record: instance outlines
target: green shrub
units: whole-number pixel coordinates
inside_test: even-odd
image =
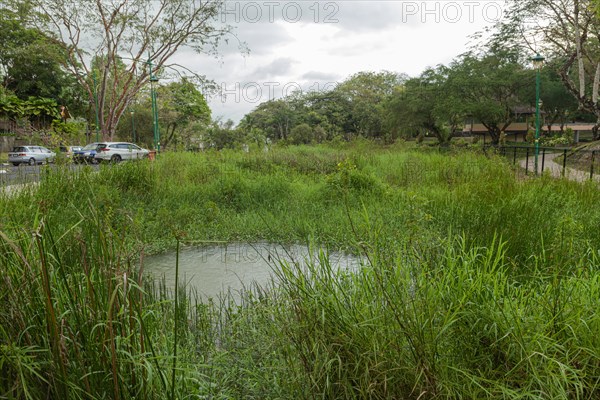
[[[315,135],[312,128],[307,124],[303,123],[292,128],[289,139],[291,143],[296,145],[301,144],[308,144],[314,141]]]

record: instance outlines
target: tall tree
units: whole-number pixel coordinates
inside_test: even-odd
[[[251,112],[245,116],[240,123],[240,128],[244,130],[249,131],[254,128],[264,131],[268,138],[275,140],[287,139],[295,123],[297,116],[293,111],[292,107],[286,99],[279,99],[268,101],[260,104]]]
[[[353,130],[352,111],[350,100],[345,94],[340,91],[334,90],[327,90],[329,91],[307,93],[305,96],[305,106],[307,110],[307,114],[305,120],[311,127],[322,129],[325,137],[321,139],[333,139],[334,137],[343,135]]]
[[[515,120],[515,108],[522,105],[524,100],[521,96],[525,87],[531,87],[530,71],[525,70],[521,64],[508,53],[490,53],[482,56],[477,56],[470,54],[464,56],[451,64],[448,74],[446,89],[453,99],[445,106],[451,113],[453,109],[457,113],[470,116],[484,125],[491,137],[493,143],[498,143],[502,132]]]
[[[334,91],[345,97],[350,102],[353,131],[357,134],[367,137],[381,137],[384,133],[382,125],[383,117],[383,104],[387,97],[391,95],[394,89],[405,77],[388,71],[378,72],[361,72],[354,75],[349,78],[336,87]]]
[[[31,0],[40,13],[37,19],[38,26],[56,37],[58,42],[63,43],[66,56],[63,61],[64,66],[84,89],[92,106],[98,110],[100,128],[103,138],[112,140],[120,119],[137,93],[166,67],[174,54],[186,47],[202,53],[216,53],[217,44],[229,31],[229,27],[220,25],[217,19],[224,0],[159,0],[155,1],[141,0],[96,0],[90,1],[70,0]],[[97,68],[93,67],[91,60],[99,61]]]
[[[553,64],[548,64],[541,70],[540,81],[541,81],[540,88],[541,110],[543,111],[548,134],[551,134],[551,126],[557,123],[560,127],[560,131],[562,131],[566,122],[576,116],[578,111],[578,104],[577,99],[568,92],[555,68]],[[528,103],[535,106],[535,90],[528,90]]]
[[[178,141],[188,141],[190,132],[187,130],[192,126],[196,129],[208,126],[211,120],[211,111],[203,95],[190,80],[184,78],[178,82],[172,82],[166,85],[162,86],[158,89],[158,106],[161,111],[161,118],[160,118],[161,130],[165,132],[161,140],[162,144],[165,148]]]
[[[30,97],[38,97],[51,98],[63,105],[73,106],[72,97],[76,97],[69,94],[74,90],[74,82],[61,67],[60,60],[64,59],[63,47],[50,37],[31,25],[27,18],[31,12],[26,1],[21,2],[7,1],[3,6],[0,23],[0,80],[3,86],[21,99],[26,100]]]
[[[531,54],[542,53],[548,60],[552,60],[558,74],[569,93],[576,98],[580,108],[594,114],[597,120],[594,130],[594,137],[600,138],[598,131],[600,127],[600,105],[599,101],[600,85],[600,20],[596,12],[598,1],[588,0],[510,0],[507,14],[509,18],[498,27],[490,42],[492,46],[529,47]]]
[[[447,107],[448,95],[446,86],[447,78],[445,74],[446,67],[440,66],[436,69],[430,68],[426,69],[419,77],[408,79],[401,85],[397,86],[394,93],[385,103],[385,121],[387,129],[395,136],[412,136],[416,133],[434,135],[440,144],[446,144],[452,137],[456,130],[455,122],[457,118],[450,118],[461,111]]]
[[[174,81],[157,87],[157,102],[160,113],[159,124],[161,133],[161,148],[171,147],[177,144],[190,145],[192,137],[200,138],[211,122],[211,111],[204,96],[191,80],[183,78],[179,81]],[[129,140],[134,137],[133,130],[137,141],[149,145],[153,142],[153,122],[151,108],[151,96],[148,90],[140,92],[135,102],[128,110],[129,115],[121,119],[117,132],[118,137]]]

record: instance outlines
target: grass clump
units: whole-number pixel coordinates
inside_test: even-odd
[[[548,268],[546,264],[522,282],[512,278],[503,243],[492,244],[489,248],[468,248],[463,240],[443,244],[444,252],[416,253],[403,249],[393,256],[376,245],[368,255],[369,263],[357,273],[335,272],[328,266],[326,257],[310,265],[308,272],[295,265],[283,265],[281,276],[286,303],[277,309],[278,333],[288,338],[286,350],[302,368],[296,380],[311,385],[310,392],[325,398],[497,398],[501,397],[562,398],[592,398],[598,395],[598,343],[592,330],[600,321],[594,309],[600,305],[597,297],[588,296],[598,290],[597,280],[590,282],[587,278],[588,270],[579,274],[549,276],[541,272]],[[594,271],[598,271],[598,260],[593,256],[580,261]]]

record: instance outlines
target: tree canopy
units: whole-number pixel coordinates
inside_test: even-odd
[[[81,109],[81,95],[74,81],[61,66],[61,62],[64,58],[64,48],[51,37],[32,25],[29,19],[31,15],[31,9],[28,2],[24,1],[20,2],[6,1],[0,19],[0,81],[5,90],[13,94],[21,100],[27,100],[31,98],[42,98],[51,99],[71,109]]]
[[[598,0],[511,0],[506,14],[508,18],[494,32],[488,45],[492,47],[498,47],[514,49],[526,47],[529,51],[529,59],[536,54],[543,55],[561,79],[565,88],[577,101],[579,108],[596,115],[595,137],[599,138],[598,131],[600,124],[600,105],[599,101],[600,85],[600,19],[598,15]]]
[[[41,30],[62,44],[65,56],[62,60],[62,65],[84,90],[92,109],[98,108],[100,130],[104,138],[113,139],[119,120],[128,109],[136,95],[146,87],[151,77],[163,75],[173,55],[183,48],[190,48],[198,52],[215,53],[217,44],[229,32],[229,28],[218,23],[217,19],[223,0],[190,1],[186,0],[163,0],[152,2],[145,0],[92,1],[67,0],[30,0],[38,12],[33,22]]]

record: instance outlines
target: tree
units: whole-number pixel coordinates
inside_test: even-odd
[[[599,102],[600,84],[600,20],[597,13],[599,1],[588,0],[512,0],[507,14],[509,18],[504,24],[500,25],[490,41],[490,45],[498,47],[522,47],[525,42],[532,54],[543,53],[552,64],[568,92],[577,100],[579,108],[594,114],[596,118],[594,133],[595,139],[599,138],[598,131],[600,127],[600,106]]]
[[[448,112],[470,117],[482,123],[486,128],[492,139],[492,143],[497,144],[502,133],[515,119],[515,108],[523,104],[522,95],[524,88],[531,88],[531,74],[509,53],[490,53],[480,56],[467,54],[450,65],[448,72],[448,81],[445,89],[449,96],[449,101],[443,106]]]
[[[226,148],[232,149],[243,142],[244,136],[243,132],[239,129],[233,129],[234,122],[230,120],[223,122],[218,119],[208,127],[205,139],[207,140],[210,146],[218,150]]]
[[[56,101],[52,99],[31,97],[27,100],[23,100],[14,95],[5,95],[0,98],[0,117],[8,119],[15,122],[23,119],[28,121],[34,129],[44,129],[51,125],[53,121],[59,119],[58,108]]]
[[[395,87],[403,81],[406,77],[388,71],[378,72],[361,72],[354,75],[347,79],[334,89],[335,92],[339,93],[349,101],[350,105],[350,112],[353,130],[356,134],[368,137],[380,137],[384,134],[382,125],[383,117],[383,104],[387,97],[391,95]]]
[[[32,97],[49,98],[71,109],[77,109],[80,105],[80,96],[75,87],[74,81],[61,67],[60,60],[64,59],[63,47],[58,44],[51,38],[38,29],[29,25],[28,17],[31,13],[30,4],[26,1],[16,2],[4,0],[0,25],[0,79],[2,86],[22,100],[27,100]]]
[[[241,130],[250,131],[253,127],[264,131],[268,138],[275,140],[285,140],[289,135],[297,117],[292,108],[289,102],[284,99],[279,99],[268,101],[260,104],[251,112],[245,116],[240,123]]]
[[[446,145],[461,127],[464,120],[464,112],[460,107],[460,102],[453,94],[448,91],[448,68],[442,65],[436,68],[427,68],[419,77],[408,79],[402,84],[397,86],[393,94],[385,103],[385,126],[393,137],[400,136],[411,137],[417,134],[430,134],[436,137],[441,145]]]
[[[294,128],[303,125],[299,132],[308,133],[307,126],[311,131],[310,136],[320,141],[343,135],[347,138],[357,135],[368,137],[383,137],[385,133],[382,124],[384,102],[391,94],[395,85],[406,77],[385,71],[380,73],[368,72],[361,72],[354,75],[335,88],[320,92],[294,93],[282,99],[272,100],[261,104],[254,110],[245,116],[240,123],[240,128],[248,132],[255,128],[260,129],[272,140],[282,140],[288,139]]]
[[[119,120],[128,109],[136,94],[147,85],[151,77],[158,76],[167,67],[172,56],[186,46],[202,53],[215,53],[219,42],[230,29],[219,24],[217,18],[224,0],[160,0],[152,2],[145,0],[84,1],[76,0],[30,0],[41,12],[35,22],[49,35],[54,35],[64,48],[66,56],[62,64],[84,89],[93,108],[98,110],[99,126],[104,139],[113,139]],[[91,64],[92,59],[99,63],[96,68]]]
[[[321,92],[309,92],[304,97],[304,106],[306,110],[304,121],[319,132],[319,139],[325,139],[330,140],[337,136],[341,136],[348,132],[352,132],[353,128],[352,122],[351,105],[350,101],[346,95],[340,91],[332,90]]]
[[[540,99],[542,100],[541,109],[544,114],[544,120],[547,126],[548,134],[551,134],[551,126],[555,124],[559,124],[561,133],[566,122],[577,115],[578,105],[576,98],[569,93],[562,82],[556,70],[552,64],[548,64],[541,70]],[[535,106],[535,91],[529,90],[528,103]]]
[[[165,149],[173,142],[180,140],[185,142],[189,142],[190,132],[186,132],[187,128],[201,129],[209,125],[211,118],[211,112],[203,95],[190,80],[184,78],[179,82],[172,82],[159,88],[157,97],[158,101],[158,107],[160,111],[160,119],[161,131],[165,133],[161,138],[161,144]]]

